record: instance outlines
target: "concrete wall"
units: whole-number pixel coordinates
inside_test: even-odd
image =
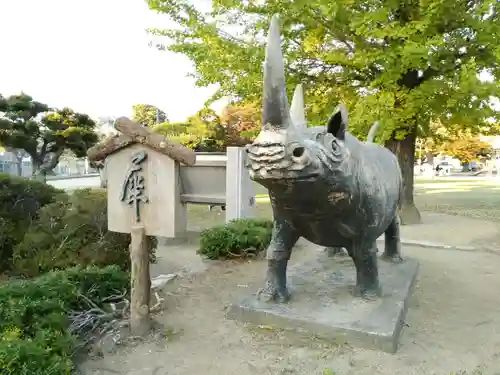
[[[99,174],[88,174],[90,175],[78,176],[47,176],[47,183],[57,188],[67,190],[73,190],[81,188],[100,188],[100,179]]]

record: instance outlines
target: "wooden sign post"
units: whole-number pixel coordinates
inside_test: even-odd
[[[131,264],[131,292],[130,323],[132,334],[142,336],[148,333],[150,328],[150,291],[151,283],[149,263],[149,251],[148,236],[173,237],[185,228],[185,208],[180,199],[180,187],[179,170],[180,164],[193,165],[196,160],[196,155],[192,150],[170,141],[161,135],[122,116],[116,121],[115,126],[122,134],[109,137],[88,151],[89,161],[96,162],[105,160],[108,203],[108,230],[131,234],[130,252]]]
[[[131,293],[130,316],[130,323],[131,331],[134,335],[143,336],[149,332],[150,328],[150,294],[151,282],[149,264],[149,248],[144,226],[134,226],[131,231],[130,257],[131,259]]]

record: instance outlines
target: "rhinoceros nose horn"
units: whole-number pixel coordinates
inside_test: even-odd
[[[276,130],[288,128],[291,123],[287,96],[283,56],[281,49],[281,39],[278,15],[274,15],[271,20],[267,40],[267,46],[264,67],[263,98],[262,125]]]

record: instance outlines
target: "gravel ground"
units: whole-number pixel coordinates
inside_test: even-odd
[[[164,327],[165,338],[157,338],[136,346],[124,348],[114,355],[84,364],[84,375],[109,375],[114,374],[141,375],[252,375],[256,374],[269,375],[287,374],[292,375],[428,375],[473,374],[500,375],[500,307],[497,287],[500,283],[500,259],[498,255],[476,252],[414,248],[405,248],[405,254],[419,259],[421,265],[419,278],[409,309],[399,351],[395,355],[345,346],[337,346],[310,336],[304,336],[267,327],[253,327],[225,319],[223,308],[237,296],[255,290],[261,283],[265,268],[264,261],[236,262],[211,262],[205,272],[178,280],[169,286],[166,311],[157,318]],[[314,250],[306,247],[294,252],[293,261],[298,262],[314,254]]]
[[[85,375],[129,374],[160,375],[234,375],[273,374],[322,375],[500,375],[500,307],[498,292],[500,281],[500,252],[442,250],[405,247],[405,253],[419,260],[421,265],[419,277],[409,310],[400,350],[394,355],[344,346],[337,346],[314,338],[262,327],[251,327],[224,319],[224,306],[237,296],[259,287],[266,266],[262,261],[234,262],[201,262],[194,254],[193,246],[184,249],[178,246],[166,252],[156,267],[157,272],[176,272],[175,268],[192,269],[194,274],[179,279],[169,286],[166,311],[157,318],[165,328],[166,339],[155,338],[137,346],[124,348],[116,354],[97,361],[89,361],[83,366]],[[476,244],[481,244],[482,236],[485,247],[500,246],[500,235],[494,236],[491,222],[500,223],[500,184],[490,180],[449,181],[417,181],[415,191],[416,205],[420,210],[455,215],[438,233],[446,232],[448,227],[453,240],[457,240],[458,220],[460,216],[490,221],[488,235],[481,234],[486,224],[478,220],[470,220],[458,229],[466,240],[468,229]],[[224,213],[217,210],[210,212],[206,206],[190,206],[188,220],[191,229],[197,230],[224,223]],[[257,206],[257,217],[272,218],[269,203],[261,202]],[[294,254],[293,263],[304,259],[312,252],[299,249]],[[433,223],[421,225],[421,238],[427,240]]]

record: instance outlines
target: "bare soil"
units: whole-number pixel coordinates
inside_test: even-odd
[[[500,375],[500,256],[492,253],[414,248],[405,248],[406,255],[419,259],[421,264],[419,278],[407,317],[408,326],[404,331],[399,351],[394,355],[329,343],[313,337],[285,331],[274,330],[270,327],[253,327],[225,319],[224,307],[237,296],[257,290],[265,274],[265,260],[202,263],[193,253],[193,248],[182,250],[178,247],[164,254],[159,261],[165,264],[174,259],[179,265],[184,263],[194,270],[168,286],[167,309],[156,319],[162,324],[165,337],[153,336],[146,342],[120,349],[117,353],[98,360],[90,360],[83,365],[84,375],[128,374],[133,375],[249,375],[260,374],[413,375],[444,375],[465,370],[471,374],[476,370],[485,375]],[[321,249],[308,245],[303,245],[294,252],[293,262],[302,261]]]

